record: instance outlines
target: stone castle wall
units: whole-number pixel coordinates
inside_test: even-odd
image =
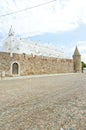
[[[10,53],[2,52],[0,54],[0,69],[1,71],[5,71],[6,76],[12,76],[12,64],[14,63],[18,63],[19,67],[19,75],[23,76],[24,75],[42,74],[49,74],[64,73],[70,73],[74,72],[73,65],[73,60],[71,59],[64,59],[56,58],[37,56],[22,54],[17,54],[13,53],[11,57]]]

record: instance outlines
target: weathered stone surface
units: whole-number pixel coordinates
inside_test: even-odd
[[[5,71],[7,77],[8,76],[12,76],[12,63],[16,63],[19,64],[19,75],[25,75],[40,74],[48,74],[63,73],[70,73],[74,72],[73,64],[73,60],[71,59],[65,59],[51,58],[47,57],[35,56],[23,54],[12,54],[12,58],[10,55],[10,53],[8,53],[2,52],[4,53],[0,53],[0,58],[1,60],[0,65],[0,69],[1,71]]]
[[[81,60],[81,56],[78,50],[77,46],[76,46],[73,56],[74,69],[74,72],[79,72],[77,73],[82,72],[82,67]]]

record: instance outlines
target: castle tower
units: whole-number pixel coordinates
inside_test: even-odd
[[[81,58],[81,56],[78,50],[77,46],[76,46],[73,56],[73,58],[74,70],[75,73],[81,73],[82,71]]]

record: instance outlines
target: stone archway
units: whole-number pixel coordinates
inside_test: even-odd
[[[20,66],[18,62],[13,62],[11,65],[11,75],[14,76],[19,76],[20,74]]]
[[[18,73],[18,69],[19,67],[17,63],[13,63],[12,68],[12,72],[13,76],[15,73],[17,76]]]

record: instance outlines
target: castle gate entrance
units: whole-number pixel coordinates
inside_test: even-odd
[[[13,63],[12,61],[10,68],[11,76],[20,76],[20,66],[19,62],[15,61]]]
[[[12,72],[13,76],[15,73],[17,76],[18,72],[19,67],[17,63],[13,63],[12,68]]]

